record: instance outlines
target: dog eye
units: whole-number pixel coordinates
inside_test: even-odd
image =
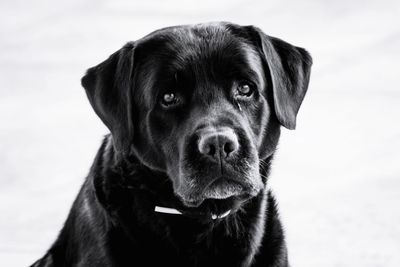
[[[252,86],[248,83],[244,82],[238,84],[237,89],[236,96],[243,97],[249,97],[253,94],[254,90]]]
[[[168,93],[164,93],[161,100],[161,104],[164,106],[169,107],[169,106],[177,104],[179,102],[177,97],[175,93],[171,92],[166,92]]]

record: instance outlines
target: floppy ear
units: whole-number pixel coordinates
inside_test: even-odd
[[[131,97],[133,86],[132,84],[134,64],[133,56],[134,54],[134,43],[129,43],[113,54],[106,60],[98,65],[87,70],[86,74],[81,81],[82,85],[85,89],[89,100],[93,108],[96,113],[111,132],[116,151],[124,155],[129,153],[131,141],[133,137],[133,124],[131,111]]]
[[[271,78],[273,90],[274,108],[280,124],[289,129],[295,129],[296,125],[296,118],[298,111],[306,93],[308,87],[312,63],[312,59],[310,55],[305,49],[294,46],[277,38],[269,36],[264,33],[259,29],[251,26],[252,31],[258,35],[258,43],[268,66],[269,72],[267,76]]]

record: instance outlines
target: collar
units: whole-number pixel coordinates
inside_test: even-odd
[[[159,206],[155,206],[155,207],[154,211],[159,213],[172,214],[179,215],[183,215],[182,212],[178,211],[177,209],[165,207]],[[221,219],[229,215],[231,211],[232,210],[229,210],[223,213],[218,215],[219,214],[211,214],[211,218],[212,220]]]

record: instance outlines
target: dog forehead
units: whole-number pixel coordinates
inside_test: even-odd
[[[175,59],[178,61],[185,61],[192,60],[230,51],[239,54],[240,50],[249,49],[250,46],[245,39],[234,34],[230,29],[226,23],[204,23],[202,24],[184,25],[165,28],[153,32],[139,40],[137,43],[140,48],[145,54],[149,54],[158,57],[168,58],[170,60]]]
[[[223,35],[229,32],[228,24],[224,23],[203,23],[199,24],[193,24],[173,26],[160,29],[152,32],[141,39],[141,41],[146,41],[156,39],[163,39],[171,41],[171,43],[174,41],[186,43],[202,39],[204,40],[215,37],[219,35]]]
[[[150,34],[142,39],[139,44],[146,60],[143,60],[142,75],[147,81],[142,81],[147,84],[146,89],[152,91],[144,94],[146,98],[145,102],[151,104],[157,94],[159,87],[151,83],[163,77],[164,78],[173,77],[175,73],[188,71],[193,73],[202,74],[202,79],[208,79],[207,75],[210,69],[222,69],[234,66],[240,66],[241,70],[249,69],[253,71],[259,82],[263,84],[263,71],[262,62],[258,53],[252,45],[243,38],[233,34],[225,24],[217,23],[208,23],[206,24],[187,25],[171,27],[159,30]]]

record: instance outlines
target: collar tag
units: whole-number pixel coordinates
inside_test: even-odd
[[[220,215],[218,215],[212,214],[212,218],[213,220],[220,219],[221,219],[229,215],[231,211],[232,210],[229,210],[224,213]]]

